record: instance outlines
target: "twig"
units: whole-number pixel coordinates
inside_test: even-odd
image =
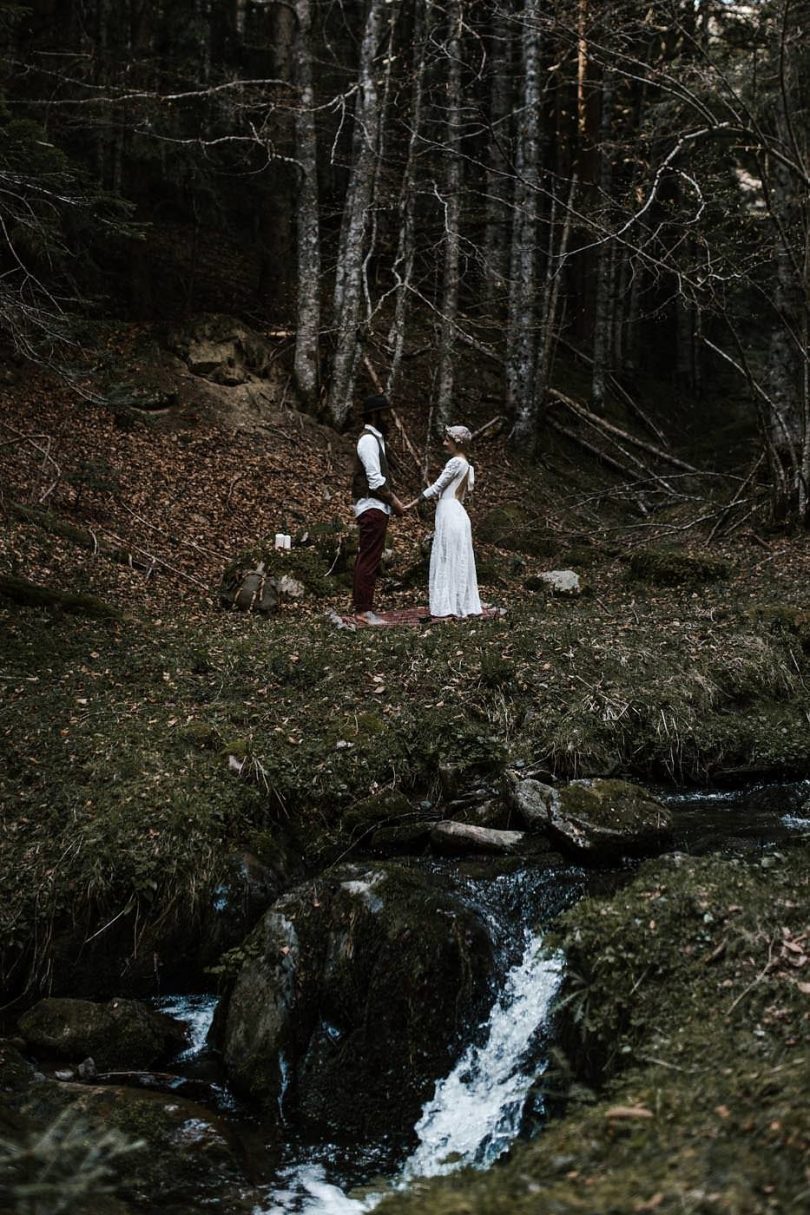
[[[552,429],[568,438],[577,444],[623,476],[636,479],[635,472],[620,463],[600,449],[591,444],[573,431],[548,416],[545,423]]]
[[[768,959],[762,970],[742,992],[737,997],[728,1008],[726,1015],[728,1017],[740,1002],[767,974],[773,963],[773,950],[774,940],[769,941],[768,952]]]
[[[151,523],[129,507],[125,502],[119,500],[119,503],[132,517],[158,534],[172,541],[193,549],[207,556],[215,557],[221,560],[226,560],[226,558],[222,553],[207,549],[191,541],[170,534]]]
[[[212,589],[209,585],[203,582],[191,575],[184,572],[162,559],[156,556],[138,545],[132,544],[131,547],[148,558],[155,564],[160,565],[175,574],[182,579],[190,582],[196,585],[208,593]],[[123,546],[126,542],[123,539],[108,529],[104,528],[99,529]]]

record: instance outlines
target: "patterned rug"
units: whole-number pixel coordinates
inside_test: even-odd
[[[341,615],[333,610],[326,614],[336,627],[353,630],[369,628],[394,627],[423,627],[429,625],[452,623],[463,623],[452,617],[431,617],[428,607],[418,606],[377,612],[383,625],[371,625],[364,621],[356,619],[353,615]],[[467,618],[471,621],[496,619],[505,615],[505,609],[484,604],[481,616]]]

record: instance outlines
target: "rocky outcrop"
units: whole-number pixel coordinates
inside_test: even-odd
[[[563,569],[544,572],[526,579],[524,583],[525,589],[533,591],[544,590],[552,594],[564,597],[578,597],[582,592],[582,587],[579,575],[571,569]]]
[[[672,844],[672,823],[670,811],[643,788],[624,781],[604,779],[576,780],[559,789],[531,779],[521,781],[513,777],[508,784],[508,795],[515,810],[528,827],[545,831],[561,849],[584,859],[611,861],[626,855],[645,855],[663,851]]]
[[[415,1119],[432,1086],[453,1060],[465,1025],[485,1010],[492,949],[484,921],[441,886],[436,874],[380,861],[373,865],[343,865],[279,898],[242,949],[244,961],[224,1012],[223,1055],[234,1086],[261,1101],[267,1110],[277,1112],[284,1098],[303,1124],[322,1134],[378,1135],[382,1128],[404,1133]]]
[[[103,1004],[68,998],[45,998],[19,1018],[19,1032],[31,1049],[65,1060],[77,1061],[91,1057],[98,1069],[148,1067],[157,1060],[181,1048],[187,1040],[184,1027],[170,1017],[154,1012],[138,1001],[119,999]]]

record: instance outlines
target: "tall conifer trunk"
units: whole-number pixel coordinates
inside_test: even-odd
[[[461,0],[451,0],[447,8],[449,25],[447,44],[448,67],[447,90],[447,123],[445,141],[445,188],[444,201],[445,223],[443,284],[441,312],[439,365],[435,417],[437,430],[441,433],[449,422],[452,409],[456,336],[459,296],[461,190],[462,184],[461,135],[461,68],[463,11]]]

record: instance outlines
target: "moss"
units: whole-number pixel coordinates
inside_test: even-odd
[[[177,735],[184,743],[191,747],[202,750],[215,749],[222,741],[216,728],[208,723],[198,720],[192,720],[178,729]]]
[[[411,1192],[386,1199],[378,1209],[385,1215],[537,1215],[590,1215],[648,1210],[677,1215],[756,1215],[801,1209],[806,1197],[806,1151],[810,1136],[810,1111],[806,1099],[810,1062],[804,1048],[810,1015],[791,955],[802,938],[810,904],[809,852],[800,848],[751,862],[714,858],[673,857],[646,864],[629,886],[607,899],[586,899],[562,917],[558,941],[568,955],[568,973],[561,1011],[568,1062],[559,1059],[545,1078],[545,1090],[563,1082],[570,1094],[567,1111],[531,1143],[517,1145],[505,1162],[482,1174],[469,1170],[446,1179],[418,1183]]]
[[[748,610],[749,619],[767,634],[797,639],[804,653],[810,652],[810,611],[802,607],[786,604],[767,604],[756,606]]]
[[[123,613],[95,596],[87,594],[77,594],[39,585],[22,578],[9,575],[0,575],[0,598],[27,607],[53,608],[72,614],[102,619],[119,620],[123,619]]]
[[[629,562],[630,574],[638,580],[662,587],[700,585],[711,581],[729,579],[732,568],[727,560],[708,553],[688,552],[682,549],[661,547],[636,550],[631,556]]]

